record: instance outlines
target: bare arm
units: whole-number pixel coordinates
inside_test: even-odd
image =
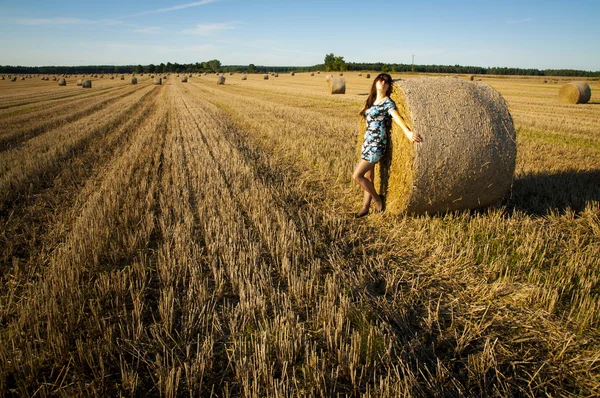
[[[390,112],[394,121],[402,130],[408,139],[412,142],[423,142],[422,138],[419,134],[412,131],[408,128],[400,116],[397,110],[398,109],[394,109]]]

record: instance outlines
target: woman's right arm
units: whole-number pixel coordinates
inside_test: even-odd
[[[422,138],[419,134],[412,131],[408,128],[400,116],[397,110],[395,109],[394,109],[390,112],[395,123],[401,128],[408,139],[412,142],[423,142]]]

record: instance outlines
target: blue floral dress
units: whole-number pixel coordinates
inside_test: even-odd
[[[373,164],[378,163],[385,152],[387,147],[387,138],[386,124],[391,118],[391,112],[396,109],[396,104],[387,96],[381,103],[373,105],[365,111],[366,127],[362,149],[361,158]]]

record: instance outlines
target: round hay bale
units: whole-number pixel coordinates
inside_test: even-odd
[[[586,82],[578,81],[563,85],[560,89],[558,95],[560,103],[571,104],[577,104],[586,103],[590,100],[591,96],[591,90],[589,86]]]
[[[328,80],[328,86],[330,95],[331,94],[345,94],[346,90],[346,83],[344,78],[342,77],[339,77]]]
[[[363,74],[362,73],[358,73],[358,76],[361,77],[362,77]]]
[[[343,72],[342,71],[339,75],[339,76],[343,76]]]
[[[66,86],[67,84],[65,79],[64,78],[60,78],[62,79],[59,79],[58,84],[60,86]]]
[[[310,76],[314,76],[314,71],[313,73],[312,71]]]
[[[114,80],[114,76],[112,76],[111,75],[110,80]]]
[[[488,85],[451,78],[417,78],[406,80],[394,81],[391,98],[396,104],[400,114],[409,128],[422,136],[424,142],[417,144],[410,142],[399,127],[394,122],[388,144],[388,151],[377,170],[376,181],[378,188],[386,197],[386,211],[393,213],[431,214],[457,210],[480,208],[501,203],[511,188],[514,175],[516,156],[516,135],[512,119],[505,101],[502,96]]]
[[[163,80],[167,80],[167,75],[164,75],[163,78]]]
[[[231,77],[234,73],[233,72],[229,72],[229,74]]]
[[[278,77],[278,73],[274,73],[274,77],[278,78],[276,77]]]
[[[188,78],[187,76],[183,76],[181,79],[182,84],[183,83],[188,82]]]
[[[84,80],[82,83],[82,88],[92,88],[92,81],[90,80]]]
[[[223,76],[218,76],[217,83],[217,85],[224,85],[225,83],[226,78]]]
[[[290,74],[291,76],[295,76],[295,72],[291,72]]]
[[[138,82],[136,77],[132,77],[131,80],[131,84],[137,84],[137,82]]]
[[[371,77],[369,73],[367,73],[366,76],[367,80],[368,79]]]
[[[241,80],[247,80],[247,76],[246,75],[242,75]]]
[[[57,77],[55,76],[53,76],[51,80],[53,81],[57,81]]]
[[[472,75],[470,75],[468,79],[470,81],[474,81],[474,76]]]
[[[320,74],[322,72],[318,71],[317,70],[317,74]]]
[[[263,77],[264,80],[268,80],[269,79],[269,75],[267,74],[266,73]]]
[[[154,85],[162,85],[162,79],[159,77],[155,77],[154,80]]]
[[[25,77],[21,76],[20,79],[21,80],[25,80]]]
[[[14,76],[10,78],[11,83],[12,82],[16,82],[17,79],[16,76]]]
[[[120,78],[120,80],[125,80],[125,79],[124,75],[121,75]]]
[[[82,78],[81,80],[80,78],[78,81],[77,79],[76,85],[78,86],[82,86],[83,82]]]

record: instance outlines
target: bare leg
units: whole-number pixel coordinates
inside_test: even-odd
[[[372,198],[370,194],[365,189],[364,194],[363,206],[359,214],[364,214],[368,213],[370,206]],[[363,175],[369,180],[372,184],[374,181],[374,168],[369,170]]]
[[[381,210],[383,207],[382,198],[376,193],[373,182],[374,169],[375,165],[368,162],[363,159],[361,159],[354,171],[353,178],[365,191],[363,207],[360,214],[367,214],[371,199],[375,201],[376,210]],[[367,174],[369,178],[366,177]]]

